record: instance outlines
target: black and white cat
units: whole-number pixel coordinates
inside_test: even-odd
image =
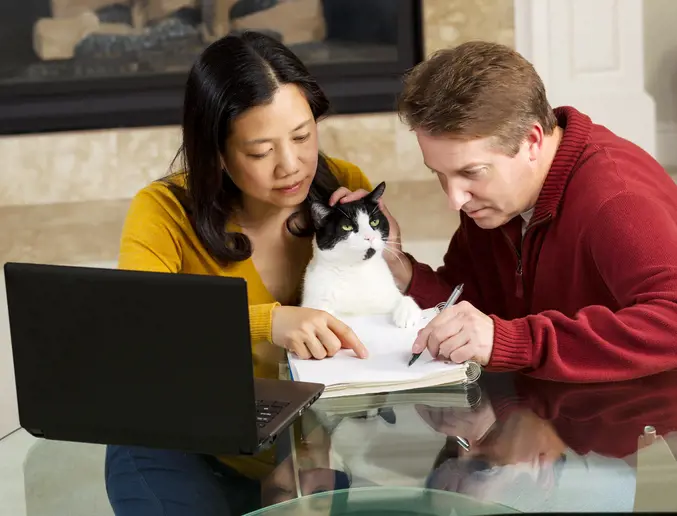
[[[408,328],[415,326],[421,319],[422,311],[411,297],[403,295],[397,287],[383,255],[389,232],[389,222],[378,206],[378,201],[385,189],[384,181],[362,199],[332,207],[314,201],[311,206],[311,218],[316,231],[313,243],[313,256],[307,268],[303,283],[302,306],[324,310],[332,314],[360,315],[391,314],[395,326]]]

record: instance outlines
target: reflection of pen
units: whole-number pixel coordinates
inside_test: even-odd
[[[458,444],[467,452],[470,450],[470,445],[468,441],[464,438],[460,436],[455,436],[455,438]]]
[[[462,283],[455,287],[446,303],[440,311],[441,312],[456,302],[462,293],[463,291],[464,284]],[[420,357],[421,353],[414,353],[409,361],[408,366],[410,366]]]

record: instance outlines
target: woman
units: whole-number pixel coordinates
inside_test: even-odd
[[[253,31],[239,36],[228,36],[210,45],[193,66],[188,77],[184,100],[182,170],[142,189],[133,200],[122,232],[119,267],[126,269],[243,277],[247,280],[255,376],[275,378],[286,348],[305,358],[331,356],[342,347],[352,348],[359,357],[366,357],[366,350],[349,328],[325,312],[298,307],[301,279],[311,255],[312,227],[309,220],[309,199],[331,200],[350,191],[371,190],[370,183],[356,166],[337,159],[324,158],[318,151],[317,121],[328,112],[328,101],[301,61],[280,42]],[[118,515],[187,514],[233,514],[258,495],[258,487],[246,479],[260,479],[271,471],[272,453],[251,459],[241,458],[217,459],[176,452],[109,446],[106,461],[106,484],[112,506]],[[229,345],[225,331],[223,345]]]

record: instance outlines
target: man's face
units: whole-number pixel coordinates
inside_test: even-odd
[[[534,140],[532,136],[526,138],[516,156],[510,156],[496,149],[490,138],[463,140],[446,136],[433,136],[421,130],[416,130],[417,139],[423,155],[425,164],[436,174],[447,196],[449,208],[457,211],[462,210],[482,229],[492,229],[502,225],[534,205],[539,193],[542,179],[537,172],[539,142]]]

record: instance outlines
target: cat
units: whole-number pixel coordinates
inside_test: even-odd
[[[302,287],[302,306],[323,310],[337,317],[341,314],[358,315],[390,314],[396,327],[407,328],[415,326],[421,319],[422,311],[412,298],[401,293],[398,288],[383,255],[389,232],[389,222],[377,204],[385,189],[385,182],[381,182],[367,195],[361,199],[343,204],[337,203],[334,207],[315,201],[310,204],[311,219],[315,230],[313,241],[313,255],[306,270]]]

